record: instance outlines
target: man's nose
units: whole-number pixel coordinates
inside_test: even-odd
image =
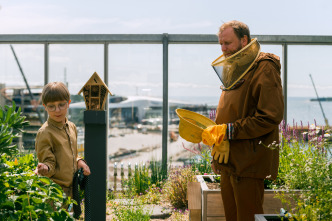
[[[227,50],[227,46],[226,45],[222,45],[221,48],[222,52],[225,52]]]

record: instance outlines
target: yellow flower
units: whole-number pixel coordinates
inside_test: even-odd
[[[18,161],[16,157],[14,163],[14,165],[18,166],[16,165],[18,165]]]

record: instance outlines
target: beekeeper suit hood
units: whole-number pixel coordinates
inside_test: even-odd
[[[229,90],[242,78],[243,78],[252,66],[259,55],[260,51],[260,45],[257,40],[257,38],[253,38],[250,43],[234,54],[228,57],[222,55],[212,62],[212,66],[217,74],[223,85],[225,90]]]

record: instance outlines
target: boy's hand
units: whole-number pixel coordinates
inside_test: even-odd
[[[38,163],[37,167],[34,172],[35,172],[36,175],[39,174],[43,176],[44,176],[49,172],[49,168],[46,164],[40,163]]]
[[[89,176],[91,174],[89,166],[82,160],[79,160],[78,163],[78,169],[83,168],[83,173],[85,176]]]

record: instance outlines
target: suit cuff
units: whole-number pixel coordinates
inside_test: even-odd
[[[48,168],[48,172],[45,176],[50,178],[51,177],[55,174],[55,170],[53,166],[47,162],[45,163],[46,162],[42,163],[45,164]]]
[[[227,123],[227,127],[226,131],[228,140],[232,140],[233,138],[234,130],[233,123]]]

